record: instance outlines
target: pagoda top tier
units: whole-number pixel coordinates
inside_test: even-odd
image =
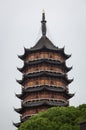
[[[57,47],[47,38],[46,33],[47,29],[46,26],[45,13],[43,10],[42,17],[41,26],[42,36],[39,40],[36,44],[34,44],[36,45],[29,49],[34,51],[35,50],[39,50],[43,48],[45,48],[51,50],[58,50],[58,47]]]
[[[18,57],[23,60],[24,60],[28,53],[29,54],[33,52],[46,51],[50,51],[55,52],[60,54],[66,59],[67,59],[72,55],[69,55],[65,54],[64,50],[64,46],[63,48],[60,48],[56,46],[51,42],[53,41],[50,41],[48,37],[46,35],[47,28],[46,27],[45,13],[43,11],[42,16],[41,26],[42,36],[41,37],[34,46],[28,49],[29,48],[24,48],[24,54],[19,56]]]
[[[42,48],[46,48],[52,50],[58,50],[58,49],[46,36],[46,30],[47,32],[46,23],[45,17],[45,13],[43,10],[42,17],[41,26],[42,36],[39,41],[35,44],[35,46],[30,49],[33,50],[37,50]]]

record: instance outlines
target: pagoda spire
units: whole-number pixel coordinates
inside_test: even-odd
[[[45,13],[43,9],[42,18],[41,24],[42,22],[41,28],[42,32],[42,36],[46,36],[46,26]]]

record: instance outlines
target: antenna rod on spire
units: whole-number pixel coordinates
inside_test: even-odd
[[[45,36],[46,36],[46,26],[45,13],[43,9],[42,18],[42,22],[41,20],[42,26],[41,27],[42,31],[42,35]]]

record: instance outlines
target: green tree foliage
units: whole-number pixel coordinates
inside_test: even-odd
[[[17,130],[80,130],[79,125],[79,123],[85,120],[86,120],[86,104],[83,104],[77,107],[55,107],[51,108],[44,112],[40,112],[37,116],[34,116],[30,118],[26,122],[22,123],[19,129]]]

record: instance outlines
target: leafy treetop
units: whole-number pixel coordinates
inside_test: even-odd
[[[54,107],[47,110],[48,111],[41,112],[36,116],[34,116],[30,118],[26,122],[22,123],[18,130],[80,130],[79,125],[79,123],[86,120],[86,104],[83,104],[77,107],[72,107],[74,106],[68,107]]]

